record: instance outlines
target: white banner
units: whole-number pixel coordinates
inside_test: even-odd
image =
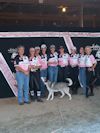
[[[71,50],[71,48],[75,47],[74,46],[73,43],[71,39],[71,37],[100,37],[100,33],[96,33],[84,32],[0,32],[0,38],[14,38],[29,37],[63,37],[66,45],[70,54]],[[10,69],[4,58],[0,52],[0,69],[8,83],[12,90],[15,95],[16,97],[17,95],[17,91],[16,82],[15,78]]]
[[[72,47],[73,49],[73,45],[74,46],[72,41],[71,38],[72,37],[100,37],[100,33],[96,33],[84,32],[0,32],[0,38],[13,38],[28,37],[63,37],[66,45],[70,54],[71,50]]]

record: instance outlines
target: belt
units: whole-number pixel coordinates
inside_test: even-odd
[[[73,68],[77,67],[79,66],[70,66]]]
[[[64,67],[68,67],[68,65],[62,66],[59,65],[59,67],[64,68]]]
[[[31,69],[31,72],[35,72],[39,69]]]
[[[88,68],[93,68],[91,67],[85,67]]]

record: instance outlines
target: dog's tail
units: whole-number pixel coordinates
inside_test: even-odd
[[[66,79],[69,83],[68,82],[68,86],[71,86],[73,83],[71,79],[70,78],[66,78]]]

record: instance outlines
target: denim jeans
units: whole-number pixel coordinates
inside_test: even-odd
[[[20,72],[16,72],[16,78],[18,86],[18,103],[27,102],[29,101],[29,76],[24,74],[25,73]]]
[[[56,66],[49,66],[48,69],[48,77],[49,81],[53,82],[57,82],[58,72],[58,67]]]
[[[46,87],[43,82],[42,80],[40,81],[41,85],[41,96],[45,96],[46,88]],[[47,69],[42,70],[40,72],[40,76],[46,79],[47,79]]]
[[[80,67],[79,70],[79,78],[80,84],[83,89],[85,96],[86,94],[86,68],[84,67]]]

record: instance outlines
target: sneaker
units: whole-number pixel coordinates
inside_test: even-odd
[[[41,98],[46,98],[46,96],[45,95],[41,95]]]
[[[94,94],[92,93],[90,93],[89,96],[94,96]]]
[[[23,102],[26,104],[30,104],[32,102],[28,101]]]
[[[33,96],[30,98],[32,102],[33,102],[37,99]]]

